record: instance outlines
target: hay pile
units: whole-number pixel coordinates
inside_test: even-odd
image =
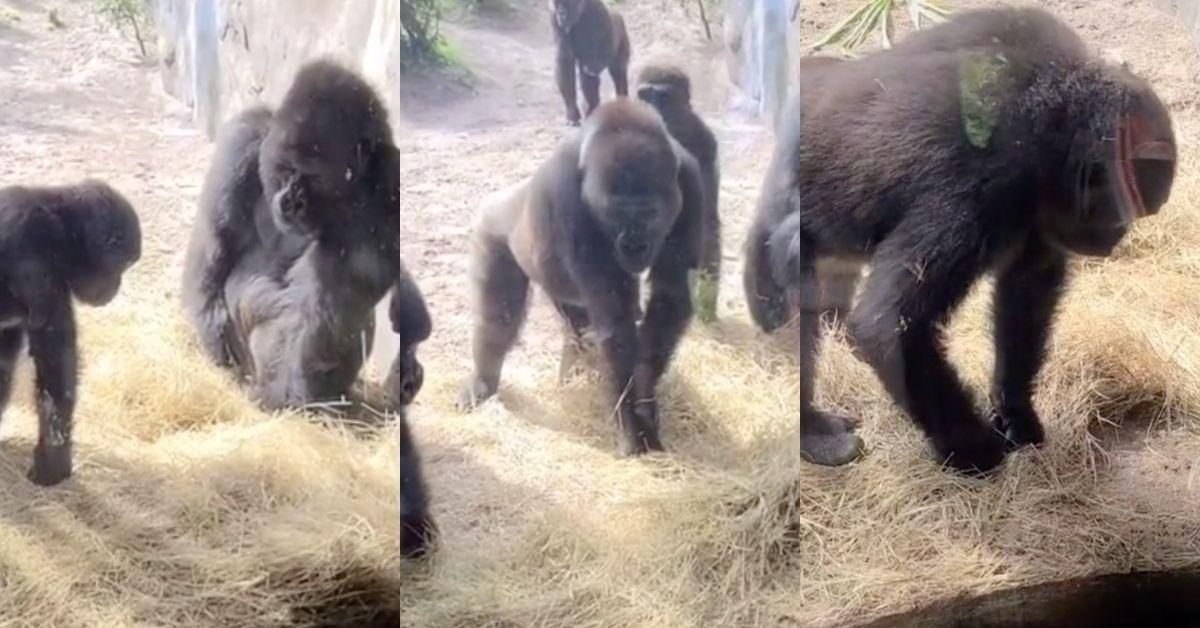
[[[842,626],[956,594],[1098,573],[1200,564],[1200,305],[1200,226],[1197,134],[1200,124],[1192,95],[1198,60],[1175,22],[1140,2],[1047,2],[1107,54],[1126,57],[1153,80],[1173,109],[1183,154],[1172,202],[1157,217],[1143,221],[1111,261],[1077,263],[1035,403],[1048,429],[1048,447],[1013,455],[1003,472],[989,481],[964,480],[939,470],[917,429],[890,403],[872,373],[838,340],[825,343],[819,402],[864,419],[863,435],[871,450],[862,461],[843,469],[821,469],[798,461],[796,365],[785,344],[766,341],[751,330],[735,280],[741,257],[728,264],[720,325],[692,328],[662,389],[664,440],[671,453],[630,462],[613,455],[613,429],[597,377],[556,385],[557,329],[549,316],[536,316],[507,366],[499,398],[466,417],[451,411],[457,381],[469,371],[463,316],[444,322],[426,356],[431,377],[412,417],[444,535],[439,553],[429,567],[411,566],[401,595],[404,624],[423,627]],[[437,193],[419,194],[405,209],[411,256],[435,299],[457,299],[462,288],[433,268],[462,277],[461,260],[440,255],[462,235],[430,226],[446,212],[470,211],[472,199],[497,186],[487,160],[531,168],[553,143],[531,132],[534,122],[450,140],[446,151],[430,140],[439,130],[413,128],[405,181],[437,181]],[[976,391],[986,391],[991,365],[988,284],[974,292],[952,325],[952,358]],[[725,146],[723,205],[730,255],[735,252],[762,173],[762,159]],[[650,41],[637,28],[664,29],[660,3],[622,4],[636,42]],[[841,1],[804,4],[808,39],[857,4]],[[542,120],[558,112],[551,93]]]
[[[78,415],[76,476],[53,491],[37,488],[24,479],[36,433],[30,403],[30,368],[21,369],[16,408],[8,413],[0,463],[0,547],[0,626],[277,626],[305,624],[315,611],[343,613],[347,624],[396,612],[384,592],[396,590],[398,435],[393,427],[362,435],[334,422],[324,426],[299,416],[267,416],[255,410],[227,380],[201,363],[181,323],[163,314],[167,304],[159,302],[145,307],[117,305],[123,314],[84,322],[85,382]]]
[[[340,424],[325,427],[297,415],[269,416],[255,410],[225,376],[202,359],[179,312],[180,258],[211,146],[193,126],[189,114],[163,93],[157,71],[133,58],[137,45],[97,20],[91,2],[0,1],[0,184],[72,182],[89,175],[106,179],[128,196],[142,216],[144,257],[129,273],[118,299],[104,308],[79,307],[82,363],[76,425],[75,477],[52,489],[37,488],[25,479],[36,437],[31,364],[22,361],[0,439],[0,626],[48,628],[134,627],[274,627],[312,624],[322,614],[329,626],[396,625],[398,590],[398,435],[394,427],[354,434]],[[54,26],[47,16],[52,7],[63,26]]]

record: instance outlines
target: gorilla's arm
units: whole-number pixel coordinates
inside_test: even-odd
[[[63,291],[67,289],[60,274],[53,269],[48,261],[47,252],[64,250],[67,245],[67,237],[62,225],[49,211],[27,211],[20,225],[21,252],[13,257],[15,261],[6,272],[9,278],[8,288],[14,297],[26,310],[26,326],[33,328],[42,327],[49,323]]]
[[[653,399],[657,384],[677,346],[693,314],[693,307],[688,281],[688,269],[694,266],[701,255],[704,194],[698,166],[695,160],[684,151],[680,151],[682,162],[677,179],[682,193],[683,205],[675,226],[664,242],[649,275],[651,290],[645,316],[639,328],[639,351],[636,389],[639,399]]]
[[[185,307],[197,328],[203,349],[220,365],[230,365],[235,359],[230,347],[237,343],[224,296],[225,284],[240,258],[252,245],[255,232],[254,211],[264,192],[257,169],[259,148],[266,134],[271,114],[266,108],[255,108],[242,113],[225,126],[216,144],[215,160],[205,179],[200,200],[200,211],[190,241],[185,263],[184,288]]]
[[[423,368],[416,356],[417,346],[431,335],[432,327],[431,318],[421,291],[401,262],[398,278],[392,292],[389,308],[389,316],[393,330],[399,335],[399,349],[385,382],[385,388],[392,397],[393,402],[400,406],[411,404],[423,384]]]
[[[64,291],[60,291],[47,312],[47,322],[43,326],[29,329],[29,350],[35,366],[36,377],[37,411],[39,422],[39,437],[35,448],[33,465],[29,472],[29,479],[40,485],[47,486],[59,483],[71,475],[72,426],[75,403],[78,364],[76,342],[76,328],[70,296]]]
[[[554,208],[555,251],[579,289],[593,329],[600,341],[614,398],[619,400],[619,415],[622,453],[626,455],[651,449],[662,450],[655,427],[635,412],[634,395],[625,391],[632,381],[638,357],[638,335],[637,331],[638,285],[637,278],[624,273],[612,257],[612,243],[590,216],[581,198],[581,179],[578,169],[580,144],[576,141],[568,144],[560,157],[552,161],[551,169],[538,174],[550,183],[544,186],[550,196],[544,201]]]
[[[430,336],[432,329],[431,317],[421,291],[403,264],[401,264],[396,282],[393,288],[389,308],[389,317],[394,331],[399,335],[402,346],[417,344],[426,340]]]
[[[772,276],[779,285],[794,285],[800,283],[800,239],[801,235],[800,220],[800,213],[796,211],[783,220],[770,236],[767,242],[767,248]]]
[[[1044,430],[1032,403],[1033,381],[1042,367],[1057,305],[1061,297],[1067,274],[1067,262],[1063,255],[1038,239],[1028,244],[1025,250],[1002,271],[997,279],[993,300],[995,361],[992,394],[997,426],[1004,431],[1013,445],[1040,444],[1044,441]]]

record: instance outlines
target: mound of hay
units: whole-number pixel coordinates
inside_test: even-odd
[[[337,422],[320,423],[300,415],[267,416],[255,409],[225,375],[203,363],[172,303],[113,303],[113,312],[84,312],[81,332],[84,362],[76,436],[75,476],[58,487],[43,490],[24,479],[36,434],[36,420],[30,403],[32,368],[23,364],[12,410],[6,418],[0,466],[0,578],[4,591],[0,624],[39,626],[263,626],[308,625],[316,615],[324,615],[329,625],[357,626],[397,616],[386,592],[398,587],[398,435],[394,426],[354,434]]]

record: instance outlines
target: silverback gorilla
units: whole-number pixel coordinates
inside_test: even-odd
[[[619,424],[619,451],[626,456],[663,448],[659,442],[656,386],[693,314],[687,274],[699,262],[703,195],[697,161],[670,136],[661,118],[646,103],[618,98],[599,107],[578,132],[567,139],[530,179],[493,194],[484,200],[474,229],[471,271],[477,320],[472,339],[475,369],[462,391],[458,407],[468,409],[497,392],[503,360],[513,345],[525,317],[530,279],[542,287],[565,320],[564,360],[567,346],[590,328],[598,339],[607,363]],[[651,296],[638,326],[640,275],[648,270]]]
[[[42,486],[56,485],[72,474],[72,443],[73,415],[77,397],[77,339],[72,297],[89,306],[104,306],[119,294],[123,274],[141,258],[141,233],[139,217],[127,200],[108,185],[94,179],[59,187],[11,187],[0,189],[0,412],[8,404],[18,355],[26,341],[34,364],[39,434],[28,479]]]
[[[398,156],[383,105],[371,87],[358,76],[332,62],[321,60],[302,67],[276,112],[262,106],[247,109],[224,126],[218,138],[214,160],[204,182],[199,209],[186,256],[183,284],[185,309],[207,354],[219,364],[231,368],[250,383],[253,399],[269,410],[341,398],[354,382],[373,339],[374,308],[391,287],[394,295],[419,294],[404,271],[399,254],[399,183]],[[397,374],[397,385],[411,387],[412,374]],[[397,359],[402,369],[415,365],[415,360]],[[400,328],[401,338],[420,336]],[[404,311],[410,304],[395,304],[392,309]],[[412,306],[424,311],[423,301]]]
[[[1066,281],[1068,255],[1109,256],[1136,219],[1156,213],[1166,202],[1174,179],[1176,151],[1170,115],[1147,83],[1128,72],[1095,59],[1071,29],[1040,9],[993,9],[964,12],[943,24],[918,32],[892,48],[848,62],[822,63],[800,72],[800,89],[783,126],[748,243],[745,283],[755,319],[767,331],[785,322],[789,298],[800,328],[802,454],[809,460],[824,465],[841,465],[859,456],[863,447],[850,419],[813,406],[814,364],[818,351],[819,278],[825,265],[869,264],[871,272],[847,321],[856,352],[872,366],[889,393],[923,430],[942,461],[965,473],[984,473],[1001,464],[1007,451],[1044,442],[1044,431],[1031,399],[1057,304]],[[989,426],[945,356],[941,328],[978,278],[989,271],[997,276],[993,300],[995,359]]]

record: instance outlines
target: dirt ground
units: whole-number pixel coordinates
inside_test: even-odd
[[[1016,454],[998,478],[978,484],[938,471],[922,438],[841,342],[826,343],[819,398],[862,419],[870,452],[864,460],[841,470],[819,469],[798,461],[796,443],[797,370],[784,342],[763,337],[751,328],[738,281],[741,242],[770,150],[771,135],[728,112],[732,97],[717,42],[706,42],[692,3],[630,0],[610,4],[625,16],[634,46],[634,68],[652,56],[667,55],[689,69],[698,107],[720,138],[725,262],[719,324],[692,327],[661,390],[666,455],[634,461],[617,459],[602,386],[596,377],[556,383],[559,325],[539,293],[519,345],[506,365],[499,397],[467,416],[453,412],[453,394],[470,369],[465,254],[471,213],[482,196],[530,174],[566,132],[552,74],[552,47],[542,3],[514,0],[501,11],[454,17],[442,29],[465,70],[403,77],[403,252],[435,311],[435,335],[422,350],[430,378],[412,416],[443,537],[440,552],[429,566],[417,566],[402,597],[407,625],[419,626],[844,626],[943,597],[1095,573],[1200,563],[1200,436],[1197,432],[1200,311],[1192,297],[1200,284],[1195,198],[1198,56],[1174,19],[1141,0],[1054,0],[1038,3],[1058,13],[1106,58],[1125,61],[1151,80],[1172,111],[1183,155],[1174,196],[1162,215],[1139,226],[1112,261],[1077,265],[1037,402],[1052,441],[1046,450]],[[985,286],[964,307],[953,327],[952,356],[976,390],[985,390],[991,357]],[[803,0],[801,34],[809,43],[858,4],[852,0]],[[966,0],[945,3],[955,8],[996,3]]]

